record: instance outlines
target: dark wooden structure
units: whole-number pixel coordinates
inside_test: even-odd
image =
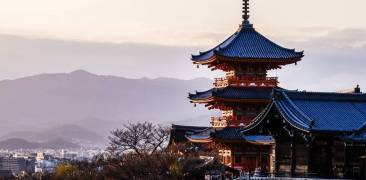
[[[255,134],[270,135],[274,137],[276,143],[275,150],[275,171],[278,176],[303,177],[309,176],[327,178],[347,178],[366,179],[365,165],[366,145],[366,94],[356,93],[344,94],[346,93],[323,93],[305,92],[281,90],[275,90],[272,103],[258,117],[243,133],[248,134],[254,133]]]
[[[272,136],[260,135],[251,135],[245,136],[241,133],[241,129],[233,127],[225,127],[227,128],[219,129],[211,128],[206,130],[189,135],[185,135],[189,142],[201,145],[210,143],[217,145],[214,147],[219,147],[220,158],[222,163],[226,165],[245,172],[254,172],[256,168],[260,168],[269,172],[271,167],[271,155],[273,155],[272,150],[274,144],[274,140]]]

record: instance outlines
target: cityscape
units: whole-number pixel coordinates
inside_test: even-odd
[[[58,150],[52,149],[30,149],[8,150],[0,149],[0,176],[5,178],[16,177],[29,177],[36,176],[37,173],[50,173],[54,171],[58,164],[63,162],[74,161],[86,161],[90,160],[95,156],[104,152],[104,149],[62,149]]]

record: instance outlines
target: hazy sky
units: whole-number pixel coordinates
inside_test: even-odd
[[[198,77],[211,77],[215,75],[204,69],[196,70],[189,60],[190,54],[216,45],[237,29],[241,19],[241,0],[52,0],[0,0],[0,79],[12,79],[39,73],[68,72],[78,69],[85,69],[95,73],[106,74],[137,78],[142,77],[172,77],[188,79]],[[297,66],[290,66],[276,72],[280,77],[282,85],[296,88],[333,90],[351,87],[356,83],[366,83],[362,67],[366,67],[366,21],[365,0],[251,0],[251,21],[258,31],[276,42],[289,48],[305,50],[306,58]],[[298,83],[301,78],[302,84]]]
[[[180,45],[185,44],[212,44],[212,37],[201,37],[210,33],[214,36],[216,34],[231,34],[241,21],[241,0],[0,0],[0,33],[31,36],[32,37],[67,39],[109,42],[143,42]],[[366,0],[255,0],[251,0],[251,19],[254,24],[268,34],[279,36],[292,35],[310,36],[314,33],[300,32],[296,29],[305,27],[330,28],[366,28],[365,14]],[[323,33],[320,29],[318,33]]]

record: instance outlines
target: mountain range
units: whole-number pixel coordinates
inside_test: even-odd
[[[62,139],[55,139],[51,141],[47,141],[43,143],[31,142],[27,141],[27,140],[15,138],[11,138],[6,140],[0,141],[0,149],[14,150],[21,149],[39,149],[43,148],[52,149],[65,149],[78,148],[81,146],[80,145],[69,142]]]
[[[128,122],[147,121],[167,125],[172,123],[179,124],[208,125],[210,112],[201,107],[194,108],[187,98],[188,92],[208,89],[212,84],[211,79],[201,78],[190,80],[183,80],[167,78],[148,79],[150,78],[131,79],[113,76],[98,75],[82,70],[78,70],[70,73],[43,74],[12,80],[5,80],[0,82],[0,140],[5,140],[11,138],[19,138],[29,141],[41,143],[60,138],[75,143],[104,143],[111,130],[121,127]]]

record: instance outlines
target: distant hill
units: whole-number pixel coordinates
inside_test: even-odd
[[[45,148],[56,149],[75,148],[79,148],[81,146],[79,145],[65,140],[63,139],[59,138],[57,139],[51,140],[44,143],[41,145]]]
[[[10,149],[8,150],[20,149],[24,148],[25,149],[34,149],[42,147],[43,146],[39,143],[30,142],[23,139],[13,138],[14,139],[9,139],[2,141],[0,141],[0,149]]]
[[[11,138],[23,138],[30,141],[47,141],[51,138],[61,138],[73,142],[104,141],[111,130],[120,127],[125,123],[137,121],[151,121],[166,124],[173,122],[184,124],[186,120],[199,119],[196,124],[208,124],[209,119],[199,117],[207,117],[211,113],[201,106],[194,108],[187,98],[188,93],[197,90],[205,90],[211,87],[212,80],[202,78],[187,80],[164,78],[150,79],[146,78],[138,79],[130,79],[112,76],[100,76],[81,70],[69,73],[51,74],[44,74],[13,80],[0,81],[0,140]]]
[[[16,150],[17,149],[33,149],[46,148],[55,149],[72,148],[76,148],[81,147],[78,145],[61,139],[57,139],[44,143],[40,143],[30,142],[26,140],[17,138],[11,138],[13,139],[9,139],[2,141],[0,141],[0,149]]]
[[[48,129],[44,131],[37,132],[29,131],[16,131],[9,133],[6,134],[0,137],[0,140],[3,140],[11,138],[18,138],[30,141],[38,142],[42,142],[44,143],[52,141],[52,143],[56,139],[61,140],[59,139],[64,139],[74,143],[81,144],[99,143],[103,144],[105,142],[106,138],[101,135],[94,132],[78,126],[76,125],[65,125],[61,126]]]

